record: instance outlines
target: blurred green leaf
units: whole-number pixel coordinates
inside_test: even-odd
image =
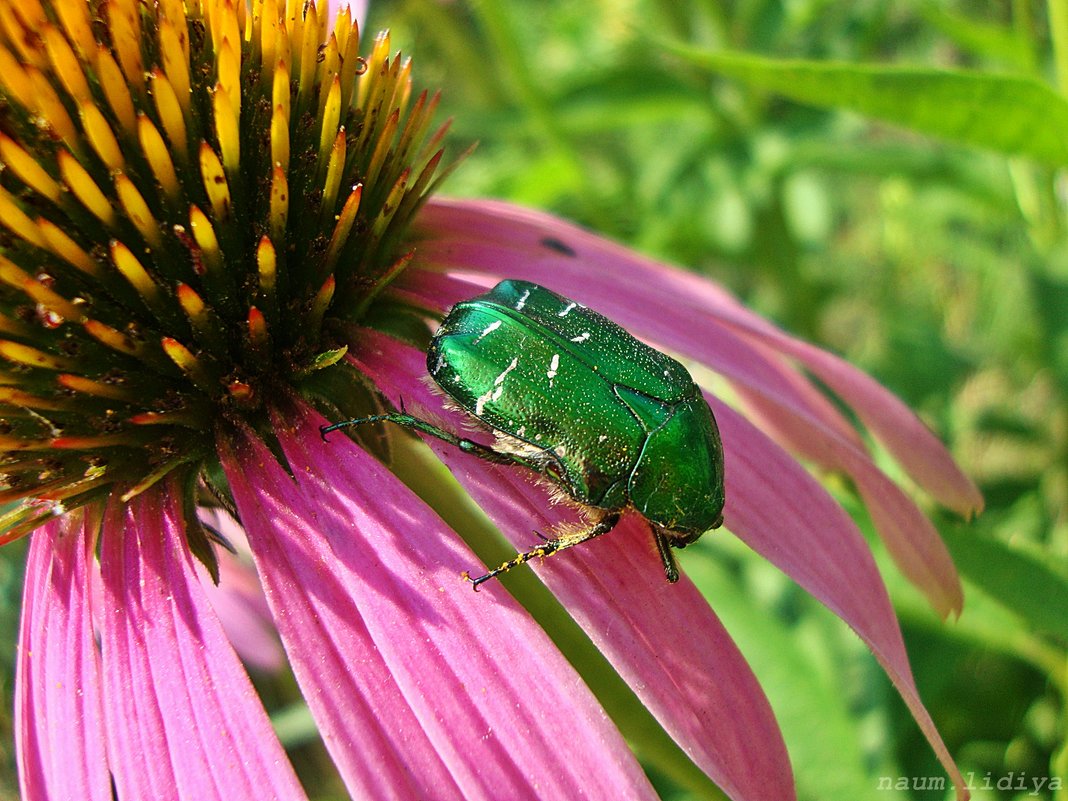
[[[936,2],[928,2],[920,5],[919,10],[925,20],[935,26],[962,48],[977,55],[995,58],[1022,69],[1030,69],[1033,59],[1028,41],[1014,29],[998,23],[979,20],[953,11]]]
[[[1068,630],[1068,576],[1055,570],[1039,559],[1019,549],[1014,548],[996,539],[971,531],[952,530],[947,527],[943,536],[960,571],[967,579],[1011,610],[1023,617],[1036,629],[1063,637]]]
[[[991,408],[983,410],[975,421],[975,429],[986,434],[997,434],[1006,435],[1019,440],[1035,443],[1043,443],[1048,436],[1046,429],[1035,422],[1022,416],[1016,410]]]
[[[732,51],[706,51],[671,42],[667,48],[693,64],[804,103],[852,110],[869,116],[963,144],[989,148],[1007,154],[1028,156],[1055,165],[1068,164],[1068,101],[1042,83],[1026,77],[914,67],[886,66],[825,61],[777,60]]]
[[[1056,275],[1045,275],[1037,271],[1028,274],[1032,284],[1032,294],[1043,329],[1041,341],[1056,379],[1064,388],[1068,389],[1068,280]]]

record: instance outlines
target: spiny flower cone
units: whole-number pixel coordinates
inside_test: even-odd
[[[0,521],[4,541],[18,537],[65,511],[113,492],[128,500],[176,470],[190,490],[216,473],[211,431],[220,418],[239,418],[270,440],[264,401],[281,387],[306,383],[346,353],[331,332],[364,316],[371,302],[409,262],[397,240],[435,180],[444,128],[429,129],[438,98],[412,94],[409,62],[389,55],[389,36],[379,35],[366,59],[359,56],[359,33],[346,8],[329,31],[326,11],[302,0],[255,0],[249,14],[244,0],[61,2],[0,2],[0,442],[1,502],[22,501]],[[211,564],[203,541],[194,549]]]

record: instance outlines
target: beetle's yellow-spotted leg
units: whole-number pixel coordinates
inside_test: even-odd
[[[612,530],[618,522],[621,516],[617,511],[603,516],[595,525],[588,529],[563,535],[545,542],[525,552],[518,554],[511,560],[477,578],[472,578],[466,571],[461,575],[470,582],[477,592],[480,585],[514,568],[524,564],[532,559],[546,557],[560,551],[588,541]]]

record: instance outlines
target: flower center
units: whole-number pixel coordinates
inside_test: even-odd
[[[427,193],[441,157],[442,128],[427,136],[437,97],[411,97],[410,64],[389,54],[389,35],[379,35],[368,58],[360,58],[358,29],[344,9],[332,27],[314,3],[256,0],[248,14],[244,0],[112,0],[108,2],[0,0],[0,415],[0,502],[24,501],[0,521],[5,540],[20,536],[56,514],[117,490],[127,500],[178,467],[195,472],[214,454],[212,431],[220,418],[239,416],[255,427],[278,384],[295,385],[344,356],[329,336],[330,320],[357,320],[408,261],[398,250],[398,238]]]

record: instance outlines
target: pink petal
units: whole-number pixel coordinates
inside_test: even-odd
[[[261,443],[244,436],[221,437],[220,452],[276,625],[289,654],[291,666],[338,771],[353,797],[408,798],[436,794],[439,799],[460,798],[461,794],[407,704],[387,666],[383,662],[347,587],[347,578],[336,569],[337,556],[320,536],[308,537],[309,530],[318,533],[315,508],[302,515],[309,504]]]
[[[853,477],[865,501],[870,501],[872,516],[902,572],[922,590],[941,614],[958,613],[964,601],[959,579],[949,553],[934,527],[912,501],[870,460],[855,434],[835,410],[791,369],[779,364],[777,355],[759,343],[749,343],[712,319],[699,326],[680,324],[659,312],[659,306],[637,295],[629,298],[617,291],[593,304],[613,318],[645,333],[662,346],[685,352],[729,376],[768,429],[801,454],[826,468],[842,470]],[[411,270],[403,283],[410,295],[430,298],[436,295],[470,297],[479,289],[456,277]]]
[[[124,508],[115,501],[107,510],[101,535],[100,565],[104,605],[100,613],[101,662],[108,752],[119,797],[163,799],[305,798],[249,680],[204,597],[182,534],[180,490],[170,482],[140,495]]]
[[[347,685],[347,696],[366,705],[361,713],[342,722],[364,727],[365,737],[334,743],[335,753],[349,751],[348,764],[378,753],[367,768],[380,771],[376,796],[388,791],[404,770],[426,787],[396,791],[400,797],[467,798],[655,798],[632,754],[581,681],[544,634],[513,600],[491,603],[474,595],[459,575],[474,559],[431,510],[373,459],[341,436],[323,444],[317,429],[324,421],[301,405],[275,415],[277,433],[297,483],[278,466],[264,446],[246,435],[223,436],[223,460],[285,642],[291,633],[284,617],[291,613],[308,619],[309,637],[319,641],[329,674],[309,663],[299,675],[315,713],[315,694],[329,695],[334,684]],[[348,664],[334,663],[335,637],[350,636],[354,647],[344,654]],[[368,669],[386,676],[386,683],[360,690],[355,683]],[[319,719],[328,736],[346,737],[346,728]]]
[[[901,401],[852,365],[816,347],[793,338],[741,305],[725,291],[698,276],[662,265],[550,215],[495,201],[458,201],[433,198],[418,217],[424,240],[418,252],[423,263],[479,270],[561,286],[580,298],[583,290],[599,301],[618,293],[647,298],[650,290],[655,291],[659,309],[670,309],[687,324],[699,328],[714,319],[801,361],[847,402],[914,479],[942,503],[966,516],[982,508],[982,498],[974,484],[960,471],[944,447]],[[546,245],[546,240],[564,245],[571,253]],[[503,245],[505,253],[493,250]]]
[[[734,799],[794,798],[793,781],[786,750],[768,703],[748,666],[719,621],[692,583],[685,579],[673,586],[666,583],[647,525],[630,516],[609,535],[553,559],[531,563],[544,582],[564,604],[602,652],[691,759]],[[531,547],[531,527],[546,532],[561,520],[563,507],[553,508],[547,489],[531,482],[527,471],[490,465],[431,438],[429,443],[476,501],[518,549]],[[425,372],[423,354],[386,337],[367,332],[356,355],[358,363],[396,405],[402,395],[409,409],[419,406],[431,410],[435,418],[451,417],[418,377]],[[510,597],[494,585],[494,598]],[[462,423],[452,419],[454,430],[463,430]]]
[[[959,612],[963,599],[959,579],[947,549],[926,517],[869,459],[856,435],[837,411],[778,357],[763,339],[751,340],[751,330],[734,325],[735,316],[757,319],[761,338],[777,330],[742,307],[712,285],[641,258],[565,223],[558,223],[555,237],[564,236],[570,247],[583,249],[582,259],[566,256],[543,243],[553,224],[546,216],[514,209],[497,230],[487,218],[476,228],[470,219],[475,213],[463,208],[457,212],[483,239],[454,241],[451,232],[422,243],[418,252],[423,263],[490,270],[558,286],[660,345],[699,359],[731,379],[782,440],[828,469],[843,470],[853,477],[866,500],[871,500],[873,518],[895,561],[943,615]],[[856,410],[863,419],[868,412],[874,416],[873,429],[890,423],[905,427],[903,416],[912,421],[903,441],[888,442],[888,447],[905,448],[911,460],[921,453],[925,470],[946,469],[969,485],[943,447],[896,398],[864,375],[864,407]],[[462,293],[455,278],[410,271],[401,285],[425,298],[428,290],[449,297]],[[834,358],[819,360],[827,370],[839,363],[842,373],[864,374]],[[781,341],[794,343],[812,359],[822,351],[779,334]],[[889,419],[871,410],[885,407]],[[706,303],[694,307],[694,298]],[[799,447],[804,442],[818,447]]]
[[[975,484],[960,471],[952,457],[937,438],[903,402],[867,374],[840,358],[811,344],[791,337],[775,329],[767,331],[752,325],[748,315],[739,314],[729,322],[747,333],[760,337],[783,352],[799,360],[856,411],[861,420],[885,446],[911,477],[941,503],[967,517],[981,512],[984,499]]]
[[[761,428],[802,457],[829,469],[837,469],[851,476],[891,555],[905,576],[922,591],[941,615],[959,614],[963,605],[963,592],[955,566],[937,530],[928,518],[904,492],[874,464],[866,453],[839,440],[817,424],[807,424],[780,415],[760,398],[746,394],[748,410],[761,422]]]
[[[960,799],[968,799],[963,780],[920,698],[912,676],[896,617],[867,545],[849,517],[795,461],[730,407],[711,397],[709,401],[722,431],[726,460],[727,490],[726,525],[743,541],[781,569],[843,619],[865,641],[892,680],[955,785]]]
[[[91,553],[94,526],[81,523],[93,510],[86,510],[47,525],[32,535],[26,570],[15,693],[15,733],[22,798],[28,801],[69,798],[90,801],[110,801],[112,794],[105,747],[98,654],[94,643],[89,606],[89,577],[86,564],[87,553]]]

